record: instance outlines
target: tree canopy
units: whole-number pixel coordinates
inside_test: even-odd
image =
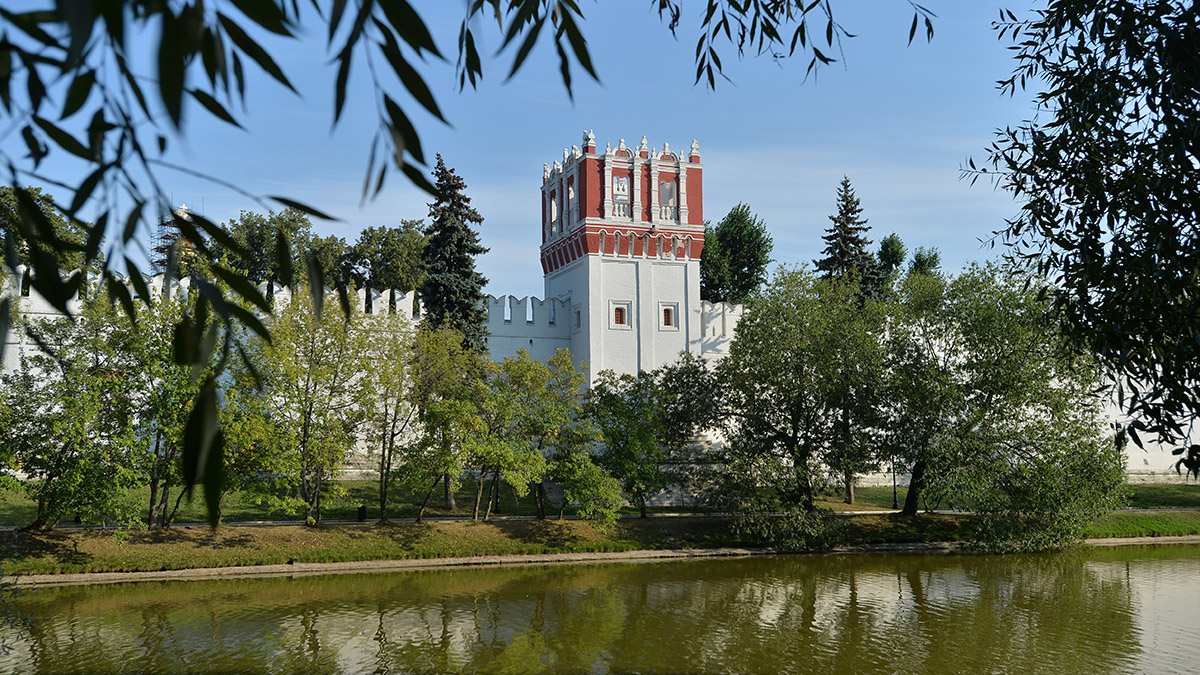
[[[1200,128],[1200,7],[1176,0],[1121,0],[1103,3],[1050,0],[1027,19],[1005,11],[994,25],[1001,39],[1011,38],[1017,66],[999,88],[1009,96],[1036,86],[1035,113],[1027,121],[1000,131],[989,151],[991,170],[970,165],[964,172],[973,179],[998,171],[998,183],[1017,197],[1021,210],[997,234],[1014,263],[1030,266],[1052,280],[1051,295],[1079,344],[1101,355],[1133,420],[1129,433],[1140,444],[1139,429],[1174,439],[1188,434],[1200,408],[1200,182],[1195,147]]]
[[[881,272],[878,261],[869,249],[871,242],[866,235],[870,228],[866,226],[868,219],[860,217],[864,210],[848,178],[844,176],[837,190],[837,213],[828,217],[833,223],[822,237],[826,245],[822,252],[824,257],[814,262],[816,268],[827,279],[834,278],[858,284],[862,295],[877,298],[882,285]]]
[[[486,317],[482,290],[487,281],[475,268],[475,258],[488,250],[479,243],[479,235],[472,227],[482,224],[483,218],[470,204],[470,198],[465,195],[466,182],[446,165],[439,154],[434,175],[437,187],[437,200],[430,204],[430,224],[426,232],[428,239],[424,254],[425,279],[419,292],[425,309],[425,319],[432,328],[451,328],[461,333],[466,345],[483,354]]]
[[[711,302],[725,302],[742,303],[765,282],[773,242],[764,222],[752,212],[747,204],[739,203],[714,227],[706,227],[705,242],[700,264],[701,299]]]

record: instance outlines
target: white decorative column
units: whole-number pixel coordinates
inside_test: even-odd
[[[606,144],[606,149],[604,157],[604,183],[601,189],[604,196],[602,217],[610,220],[613,216],[614,203],[612,190],[613,186],[612,165],[614,155],[610,144]]]

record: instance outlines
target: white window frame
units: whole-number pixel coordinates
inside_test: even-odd
[[[616,330],[632,330],[633,324],[632,305],[631,301],[623,300],[610,300],[608,310],[609,328]],[[621,324],[616,323],[616,310],[619,308],[623,309],[625,322]]]
[[[673,302],[658,302],[658,322],[660,331],[680,331],[680,324],[679,303]],[[669,326],[663,322],[664,316],[664,311],[670,309],[673,323]]]

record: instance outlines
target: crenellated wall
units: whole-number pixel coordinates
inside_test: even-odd
[[[497,360],[516,355],[520,349],[524,349],[536,360],[547,362],[558,349],[571,349],[571,333],[568,320],[571,315],[571,304],[569,300],[544,300],[532,297],[518,297],[509,295],[497,297],[489,295],[485,300],[486,304],[488,336],[486,340],[490,355]]]

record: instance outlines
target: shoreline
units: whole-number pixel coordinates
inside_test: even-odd
[[[173,581],[250,578],[264,576],[311,576],[329,574],[354,574],[500,566],[533,566],[566,564],[631,563],[708,558],[784,555],[767,548],[724,547],[718,548],[644,550],[627,551],[497,555],[342,562],[292,563],[244,566],[189,568],[174,570],[20,575],[12,577],[16,586],[24,588],[83,585],[93,585],[153,581]],[[825,554],[952,554],[962,549],[961,542],[927,542],[896,544],[864,544],[837,548]],[[1085,540],[1086,545],[1100,547],[1187,544],[1200,544],[1200,535],[1102,538]]]

